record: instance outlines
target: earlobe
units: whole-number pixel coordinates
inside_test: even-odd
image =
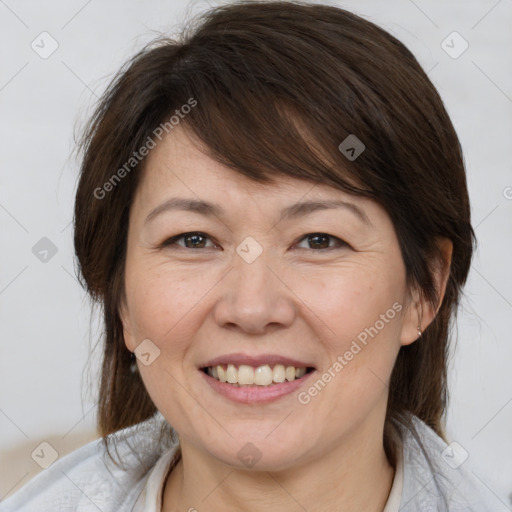
[[[416,288],[409,294],[409,303],[405,310],[402,327],[400,342],[401,345],[409,345],[421,338],[424,328],[425,323],[424,312],[424,304],[421,298],[420,291]]]

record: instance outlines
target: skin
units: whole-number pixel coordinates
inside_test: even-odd
[[[132,353],[143,339],[150,339],[161,352],[149,367],[137,362],[144,384],[158,409],[179,434],[183,457],[165,481],[162,511],[208,510],[355,511],[381,512],[387,500],[395,473],[383,450],[383,431],[390,375],[400,347],[414,342],[436,314],[406,283],[405,268],[391,219],[378,203],[353,196],[331,187],[286,177],[271,185],[257,184],[218,163],[202,152],[183,128],[175,128],[150,154],[130,212],[126,267],[126,300],[120,308],[126,346]],[[305,361],[317,369],[313,382],[350,348],[352,341],[398,302],[403,308],[308,404],[300,404],[296,392],[267,404],[238,404],[227,399],[208,386],[198,367],[213,357],[234,352],[256,355],[274,353]],[[298,218],[276,222],[281,209],[294,202],[316,199],[341,199],[357,205],[372,223],[366,224],[346,208],[320,210]],[[187,211],[166,211],[145,222],[148,213],[172,196],[206,200],[223,206],[225,217],[207,217]],[[252,236],[264,250],[250,265],[236,253],[236,247],[248,236]],[[256,465],[248,469],[236,454],[248,441],[254,444],[262,455]],[[444,293],[451,255],[451,243],[441,240],[446,262],[436,279],[440,292]],[[163,248],[162,243],[173,236],[195,231],[209,236],[198,241],[182,239]],[[305,235],[321,232],[332,236],[315,241]]]

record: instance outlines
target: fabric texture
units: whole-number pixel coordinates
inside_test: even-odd
[[[116,466],[108,457],[101,440],[94,441],[57,461],[39,474],[13,495],[0,503],[0,512],[56,512],[61,511],[100,512],[160,512],[163,486],[170,467],[179,458],[179,445],[175,431],[172,439],[166,442],[161,439],[162,428],[169,426],[161,414],[157,412],[153,417],[142,423],[116,433],[115,454],[123,461],[123,468]],[[413,429],[408,428],[401,424],[396,425],[401,440],[397,452],[397,465],[393,485],[384,512],[497,512],[506,509],[501,501],[491,493],[481,481],[473,476],[467,461],[460,464],[450,447],[424,423],[416,417],[412,417]]]
[[[404,476],[403,461],[403,457],[402,440],[399,432],[397,432],[394,439],[395,445],[397,448],[395,474],[391,490],[385,507],[383,512],[399,512],[403,487]]]

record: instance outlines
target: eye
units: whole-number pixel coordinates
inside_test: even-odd
[[[161,247],[177,246],[186,249],[201,249],[208,248],[205,242],[209,241],[213,244],[209,247],[216,247],[207,234],[200,232],[189,232],[177,235],[168,239],[161,244]],[[299,241],[306,240],[309,242],[309,247],[303,247],[295,246],[301,249],[330,250],[338,248],[349,247],[347,243],[335,236],[323,233],[311,233],[302,237]],[[331,240],[336,242],[338,246],[329,246]],[[184,245],[176,243],[181,240],[184,240]]]
[[[205,241],[209,239],[208,235],[200,232],[191,232],[187,233],[183,233],[170,238],[165,241],[161,244],[161,247],[167,247],[173,245],[177,245],[186,249],[200,249],[205,248]],[[186,245],[176,244],[177,241],[183,239]]]
[[[323,233],[311,233],[304,236],[301,240],[308,240],[310,247],[300,247],[298,248],[315,249],[325,249],[329,250],[344,247],[348,247],[347,243],[340,239],[331,235]],[[338,247],[334,246],[329,247],[329,240],[334,240],[338,243]]]

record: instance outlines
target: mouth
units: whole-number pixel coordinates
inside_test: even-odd
[[[258,356],[252,356],[240,354],[227,354],[205,362],[198,367],[205,383],[216,395],[221,396],[229,401],[249,405],[266,404],[288,396],[292,396],[305,386],[316,372],[316,368],[308,362],[275,354],[266,354]]]
[[[228,364],[219,364],[200,368],[205,374],[219,382],[229,384],[236,387],[253,386],[270,387],[302,379],[307,375],[313,372],[316,368],[309,366],[299,366],[280,364],[264,364],[256,366],[245,364],[238,365],[230,363]]]

